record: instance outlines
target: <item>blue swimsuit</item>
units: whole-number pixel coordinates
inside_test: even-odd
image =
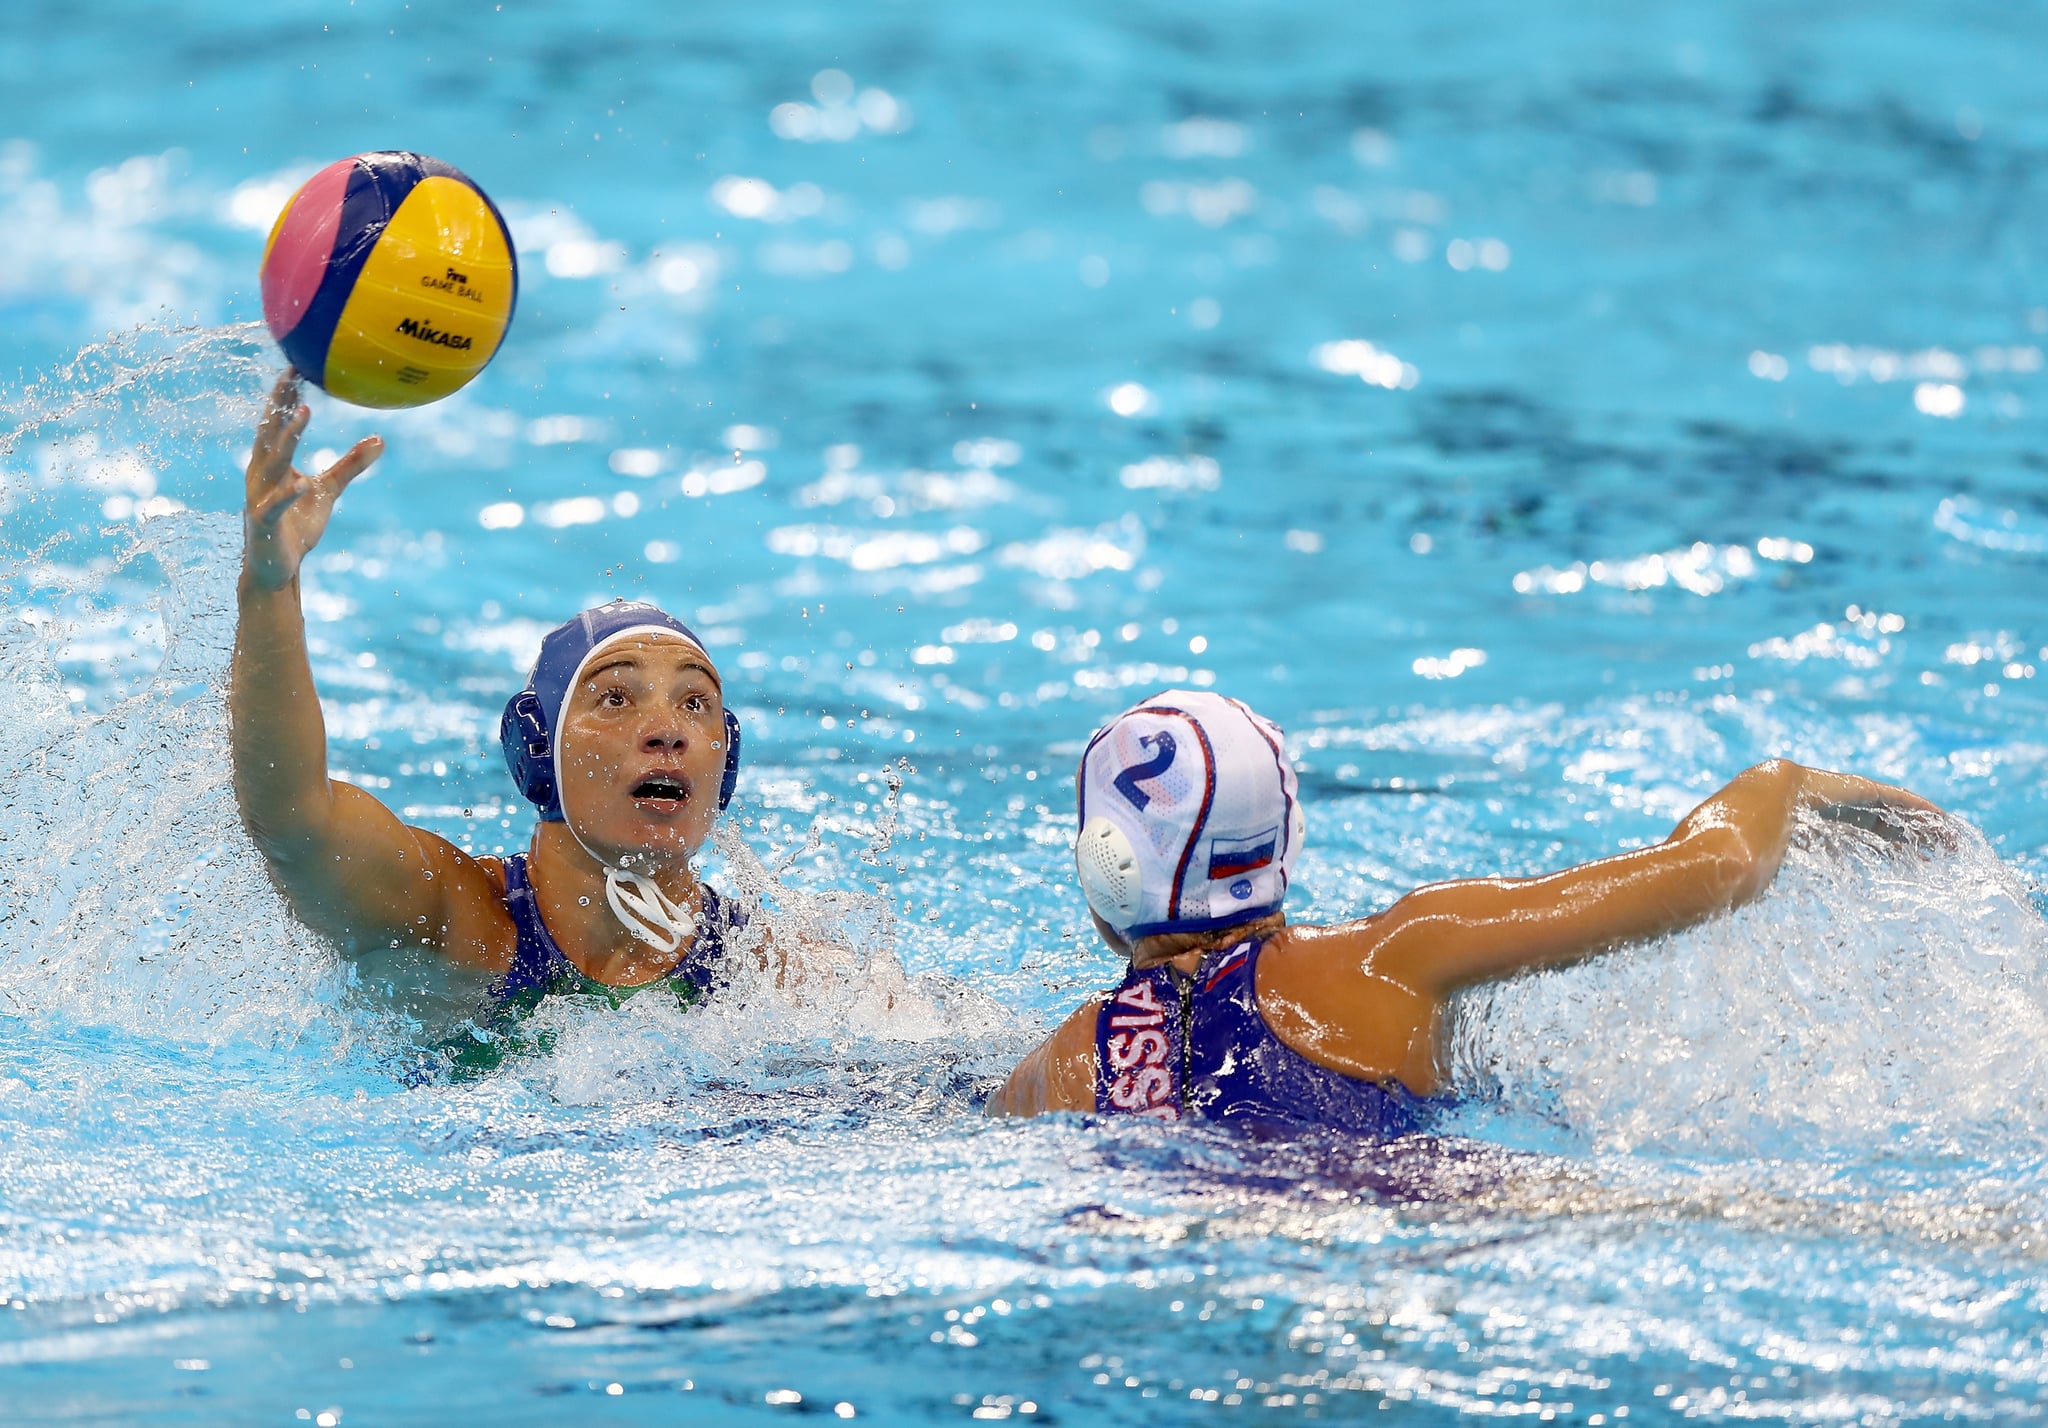
[[[506,906],[518,932],[514,962],[492,989],[498,1002],[531,1006],[551,992],[586,989],[598,986],[583,975],[559,948],[545,926],[527,872],[527,855],[514,853],[503,860]],[[688,1003],[702,998],[723,979],[727,933],[745,923],[745,916],[706,884],[697,932],[692,945],[663,977]]]
[[[1138,1115],[1169,1121],[1198,1117],[1217,1121],[1275,1123],[1323,1127],[1386,1140],[1423,1129],[1438,1102],[1417,1096],[1400,1085],[1355,1078],[1314,1063],[1275,1037],[1256,1007],[1255,972],[1263,940],[1250,940],[1207,953],[1192,979],[1167,966],[1132,971],[1098,1011],[1096,1107],[1104,1115]]]

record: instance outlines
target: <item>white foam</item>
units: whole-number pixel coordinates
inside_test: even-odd
[[[1808,1158],[1822,1148],[1867,1155],[2009,1150],[2032,1154],[2048,1147],[2048,928],[2015,875],[1972,830],[1952,854],[1884,854],[1860,835],[1812,826],[1763,900],[1656,943],[1467,993],[1458,1008],[1453,1057],[1459,1083],[1495,1092],[1505,1105],[1555,1118],[1600,1146]]]

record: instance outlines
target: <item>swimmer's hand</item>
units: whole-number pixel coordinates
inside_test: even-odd
[[[1908,790],[1858,776],[1810,768],[1801,770],[1800,810],[1823,822],[1853,827],[1899,849],[1926,852],[1955,852],[1960,846],[1959,829],[1954,819],[1938,805]]]
[[[282,590],[297,577],[301,563],[323,535],[335,503],[342,491],[383,453],[382,437],[372,435],[361,440],[318,476],[296,470],[292,462],[311,413],[299,400],[298,374],[287,368],[273,389],[256,433],[246,474],[244,578],[259,589]]]
[[[776,989],[805,1002],[828,996],[836,1002],[850,985],[865,995],[879,995],[883,1011],[894,1011],[907,988],[907,975],[893,949],[879,949],[864,964],[853,948],[837,941],[800,935],[773,940],[764,950],[764,970],[772,970]]]

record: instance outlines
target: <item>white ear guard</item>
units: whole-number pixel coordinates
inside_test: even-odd
[[[1078,877],[1088,906],[1112,928],[1125,928],[1137,920],[1141,905],[1142,878],[1134,846],[1124,832],[1105,816],[1090,819],[1074,844]]]
[[[1142,873],[1133,844],[1120,827],[1107,818],[1098,816],[1089,820],[1077,839],[1074,852],[1079,882],[1090,909],[1113,928],[1125,928],[1136,920],[1142,905]],[[1305,841],[1305,818],[1298,802],[1291,809],[1289,836],[1290,862]]]

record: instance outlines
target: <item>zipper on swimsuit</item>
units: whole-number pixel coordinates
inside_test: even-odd
[[[1183,973],[1177,967],[1170,968],[1179,992],[1180,1008],[1180,1031],[1182,1043],[1181,1110],[1183,1118],[1192,1114],[1192,1078],[1193,1065],[1192,1042],[1192,1021],[1194,977]]]

